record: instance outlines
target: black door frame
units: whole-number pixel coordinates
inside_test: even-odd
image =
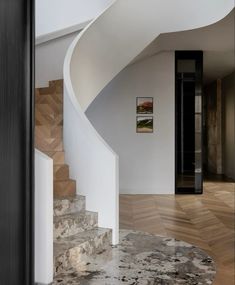
[[[0,189],[1,193],[0,204],[0,284],[5,285],[34,285],[34,17],[34,0],[1,0],[0,3]]]
[[[192,59],[196,60],[195,85],[195,94],[201,94],[202,100],[202,107],[203,105],[203,51],[185,50],[181,50],[183,51],[175,51],[175,194],[202,194],[203,192],[203,172],[204,174],[203,167],[203,130],[203,119],[204,114],[203,113],[203,108],[202,110],[201,131],[201,160],[202,158],[201,171],[202,178],[201,181],[201,191],[192,191],[191,189],[187,189],[184,191],[179,191],[177,187],[177,166],[178,168],[177,161],[177,128],[178,130],[177,121],[177,92],[178,88],[177,84],[177,60],[182,59]]]

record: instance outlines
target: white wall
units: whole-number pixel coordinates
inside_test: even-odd
[[[157,194],[162,193],[166,194],[174,193],[174,96],[175,92],[174,77],[174,52],[165,52],[128,67],[117,76],[101,93],[93,102],[88,109],[86,113],[92,124],[119,156],[120,166],[120,192],[132,194]],[[154,134],[137,134],[135,122],[136,118],[136,97],[147,96],[154,97]]]
[[[52,80],[63,79],[63,66],[65,55],[69,46],[79,32],[75,32],[70,34],[69,34],[37,45],[35,49],[35,82],[36,88],[42,87],[46,87],[48,85],[48,81]]]
[[[35,280],[36,284],[50,284],[53,280],[53,160],[40,151],[35,150]]]
[[[36,0],[36,37],[42,36],[46,34],[54,33],[56,31],[80,24],[87,21],[92,19],[104,10],[113,0],[48,0]]]

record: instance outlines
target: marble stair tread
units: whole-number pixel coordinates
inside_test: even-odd
[[[59,216],[55,216],[54,219],[54,240],[71,236],[84,231],[89,230],[98,226],[98,214],[95,212],[86,211],[83,213],[78,213],[80,212]]]
[[[85,196],[79,195],[74,196],[76,197],[71,197],[56,199],[54,199],[54,216],[60,216],[74,213],[85,212],[85,204],[86,206]]]
[[[111,251],[112,231],[109,229],[100,228],[96,227],[98,228],[91,229],[70,237],[61,239],[55,242],[54,243],[54,276],[66,272],[72,268],[78,272],[82,272],[86,270],[87,264],[93,263],[96,259],[105,254],[109,255]]]
[[[66,253],[64,252],[68,250],[75,247],[79,247],[82,244],[96,239],[102,236],[107,235],[110,237],[110,244],[111,242],[111,236],[112,230],[110,229],[97,227],[90,230],[85,231],[69,237],[59,239],[59,240],[54,241],[54,257],[56,257],[60,255]]]

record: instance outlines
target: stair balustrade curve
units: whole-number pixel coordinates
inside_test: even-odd
[[[174,32],[195,29],[215,23],[225,17],[234,7],[234,0],[178,0],[116,0],[100,15],[89,24],[76,38],[68,49],[64,64],[64,142],[66,157],[66,162],[70,165],[72,178],[77,180],[79,193],[86,196],[88,210],[99,212],[99,226],[113,228],[113,244],[118,243],[118,202],[119,188],[118,165],[118,156],[96,131],[86,116],[86,111],[89,106],[107,84],[152,42],[162,33]]]

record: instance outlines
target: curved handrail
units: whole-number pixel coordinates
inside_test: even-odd
[[[202,27],[218,21],[227,15],[234,7],[234,0],[199,0],[195,1],[183,0],[178,1],[170,0],[117,0],[105,10],[102,14],[89,24],[87,28],[74,40],[67,53],[64,65],[65,102],[64,109],[64,136],[67,159],[72,167],[72,174],[78,181],[82,194],[86,194],[90,209],[99,211],[103,225],[109,224],[103,215],[110,213],[104,210],[108,205],[98,199],[96,206],[92,195],[97,195],[89,181],[84,181],[90,177],[98,183],[98,197],[102,193],[103,195],[115,193],[108,198],[108,202],[115,206],[109,209],[115,218],[115,224],[109,223],[114,230],[114,243],[117,242],[118,216],[118,158],[116,154],[95,130],[87,118],[85,112],[91,103],[105,86],[148,45],[161,33],[181,31]],[[113,180],[106,183],[100,183],[96,170],[103,177],[105,172],[105,177],[111,176]],[[75,131],[71,130],[71,123],[75,123],[77,127]],[[84,156],[84,152],[89,152],[88,157]],[[101,159],[106,155],[106,160]],[[107,188],[104,192],[102,187]]]

